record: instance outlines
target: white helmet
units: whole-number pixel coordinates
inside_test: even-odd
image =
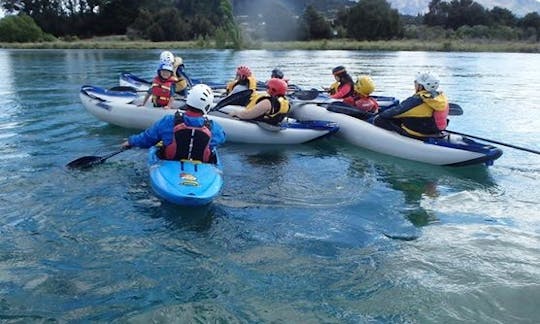
[[[208,109],[213,103],[214,95],[210,87],[204,84],[197,84],[192,87],[187,96],[186,104],[191,107],[199,110],[206,114]]]
[[[436,91],[439,85],[439,79],[437,75],[433,73],[429,72],[419,72],[416,76],[415,81],[416,83],[421,85],[428,91],[433,92],[431,91]]]
[[[168,51],[163,51],[160,55],[160,62],[166,64],[171,64],[171,66],[174,62],[174,56],[172,52]]]

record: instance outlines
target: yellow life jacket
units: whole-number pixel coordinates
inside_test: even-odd
[[[257,86],[257,82],[255,78],[253,77],[248,77],[248,78],[241,80],[235,79],[228,83],[226,89],[227,93],[228,93],[232,92],[233,88],[238,85],[242,85],[247,87],[247,89],[253,90],[255,93]]]
[[[255,119],[270,124],[278,125],[286,116],[290,110],[290,106],[289,102],[285,97],[281,96],[277,97],[273,97],[267,94],[256,94],[258,95],[253,95],[250,101],[246,107],[247,110],[252,109],[261,101],[266,99],[270,100],[271,104],[271,110],[266,114]]]

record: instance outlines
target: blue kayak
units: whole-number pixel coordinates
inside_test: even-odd
[[[149,149],[148,158],[148,162],[151,186],[156,195],[160,198],[171,203],[184,206],[199,206],[209,204],[220,192],[223,185],[223,181],[221,165],[217,156],[217,151],[215,154],[217,163],[203,163],[199,161],[183,160],[179,161],[163,160],[159,158],[157,154],[159,149],[156,146]]]

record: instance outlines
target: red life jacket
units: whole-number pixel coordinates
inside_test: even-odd
[[[356,96],[344,98],[343,102],[347,104],[355,107],[362,111],[375,113],[378,111],[379,107],[378,103],[374,98],[367,96],[360,96],[354,95]]]
[[[151,91],[152,95],[152,100],[155,106],[160,107],[164,107],[169,103],[171,96],[171,88],[177,79],[171,78],[164,80],[158,76],[153,79]]]
[[[173,139],[172,143],[166,146],[164,152],[164,158],[168,160],[195,160],[205,162],[209,162],[211,157],[211,150],[209,145],[211,138],[211,132],[208,121],[201,127],[188,126],[184,122],[182,115],[178,114],[175,119],[175,126],[173,130]]]

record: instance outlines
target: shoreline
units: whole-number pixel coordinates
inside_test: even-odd
[[[540,42],[525,42],[478,40],[449,40],[431,41],[409,40],[373,41],[327,40],[320,41],[263,42],[254,42],[246,45],[240,50],[345,50],[388,51],[431,51],[454,52],[497,52],[540,53]],[[213,41],[202,40],[188,41],[160,42],[140,41],[118,40],[106,38],[102,40],[92,39],[88,40],[44,42],[32,43],[0,43],[0,48],[5,49],[161,49],[165,48],[186,49],[232,49],[217,47]]]

